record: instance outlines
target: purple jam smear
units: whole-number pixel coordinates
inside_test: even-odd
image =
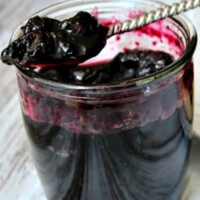
[[[61,21],[54,19],[43,17],[36,16],[28,20],[27,24],[21,28],[23,34],[18,39],[13,42],[2,52],[1,57],[2,61],[7,64],[11,65],[12,64],[29,67],[34,66],[46,67],[59,66],[65,64],[72,66],[84,61],[98,54],[102,50],[106,43],[106,36],[109,28],[100,25],[96,19],[86,12],[79,12],[78,14],[71,18]]]

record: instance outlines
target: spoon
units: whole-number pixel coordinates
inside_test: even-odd
[[[200,6],[200,0],[184,0],[179,3],[174,3],[171,5],[166,5],[162,7],[155,10],[150,11],[143,15],[135,18],[131,20],[127,20],[123,22],[112,25],[109,26],[109,31],[107,35],[108,37],[112,37],[110,36],[118,34],[125,32],[130,31],[137,28],[144,26],[162,19],[169,17],[171,17],[184,12],[195,8]]]

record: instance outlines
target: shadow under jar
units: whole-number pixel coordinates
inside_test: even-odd
[[[88,62],[99,62],[113,58],[117,53],[129,49],[134,49],[138,48],[158,51],[162,50],[174,57],[175,62],[156,73],[140,78],[119,83],[96,85],[82,85],[58,83],[36,76],[31,76],[19,70],[17,72],[18,85],[25,127],[27,132],[34,161],[46,195],[49,200],[176,200],[180,198],[182,182],[187,165],[188,156],[190,149],[190,138],[192,133],[193,105],[193,70],[192,57],[196,46],[197,38],[194,26],[183,16],[170,19],[166,19],[134,31],[110,38],[104,50],[95,58]],[[105,1],[90,0],[85,2],[73,0],[53,6],[36,14],[63,19],[72,16],[79,11],[87,11],[98,17],[102,24],[114,23],[128,18],[132,18],[162,5],[156,2],[143,0]],[[14,34],[13,39],[19,34],[19,28]]]

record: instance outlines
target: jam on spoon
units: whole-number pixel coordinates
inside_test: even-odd
[[[43,17],[36,16],[28,20],[25,26],[21,27],[22,35],[18,39],[14,41],[2,52],[1,57],[3,62],[10,65],[13,64],[20,66],[29,67],[45,67],[60,66],[66,64],[69,66],[73,66],[90,58],[97,55],[103,48],[106,43],[106,37],[108,32],[108,28],[103,26],[99,24],[95,17],[91,16],[89,13],[81,11],[71,18],[61,21],[54,19]]]

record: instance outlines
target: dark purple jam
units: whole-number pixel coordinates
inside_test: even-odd
[[[190,143],[189,134],[191,118],[187,111],[191,104],[191,93],[186,104],[183,95],[180,91],[188,91],[193,82],[184,82],[176,80],[170,82],[158,92],[143,99],[121,102],[91,104],[87,102],[70,102],[46,95],[27,85],[25,80],[18,78],[19,86],[22,100],[25,126],[29,136],[34,159],[46,194],[49,200],[156,200],[179,200],[182,180],[186,167]],[[113,61],[97,66],[90,66],[83,69],[75,68],[66,72],[64,68],[50,68],[41,70],[41,74],[54,80],[64,82],[95,84],[102,82],[106,83],[126,80],[132,77],[140,77],[142,72],[155,72],[156,68],[160,69],[173,62],[173,57],[162,52],[135,50],[124,54],[119,54]],[[192,79],[192,65],[187,66],[182,80]],[[79,72],[83,73],[82,79],[76,80]],[[123,95],[125,99],[133,94],[128,92]],[[102,95],[102,102],[107,98]]]
[[[24,115],[25,125],[30,137],[37,168],[48,198],[51,200],[120,200],[151,200],[149,199],[159,200],[163,199],[170,200],[178,200],[182,178],[187,160],[189,144],[189,140],[184,128],[184,124],[181,124],[183,109],[178,109],[174,114],[165,120],[158,120],[145,126],[132,129],[111,134],[104,133],[101,135],[79,134],[74,133],[63,128],[46,123],[37,122]],[[117,116],[113,116],[108,123],[114,121]]]
[[[32,67],[37,66],[44,67],[65,65],[72,66],[84,61],[98,54],[102,50],[106,43],[106,36],[109,28],[100,25],[96,19],[86,12],[79,12],[78,14],[71,18],[61,21],[54,19],[43,17],[36,16],[28,20],[25,26],[21,27],[22,35],[18,39],[14,41],[2,52],[1,57],[2,61],[7,64],[14,64],[20,66]]]
[[[55,81],[67,83],[85,84],[96,85],[94,84],[116,83],[131,80],[138,78],[144,77],[157,72],[169,65],[174,61],[173,57],[165,53],[160,51],[142,50],[134,49],[136,50],[128,50],[123,53],[119,53],[111,62],[89,66],[85,65],[81,67],[78,66],[71,69],[66,70],[65,66],[61,67],[51,68],[43,68],[39,73],[44,77]]]

